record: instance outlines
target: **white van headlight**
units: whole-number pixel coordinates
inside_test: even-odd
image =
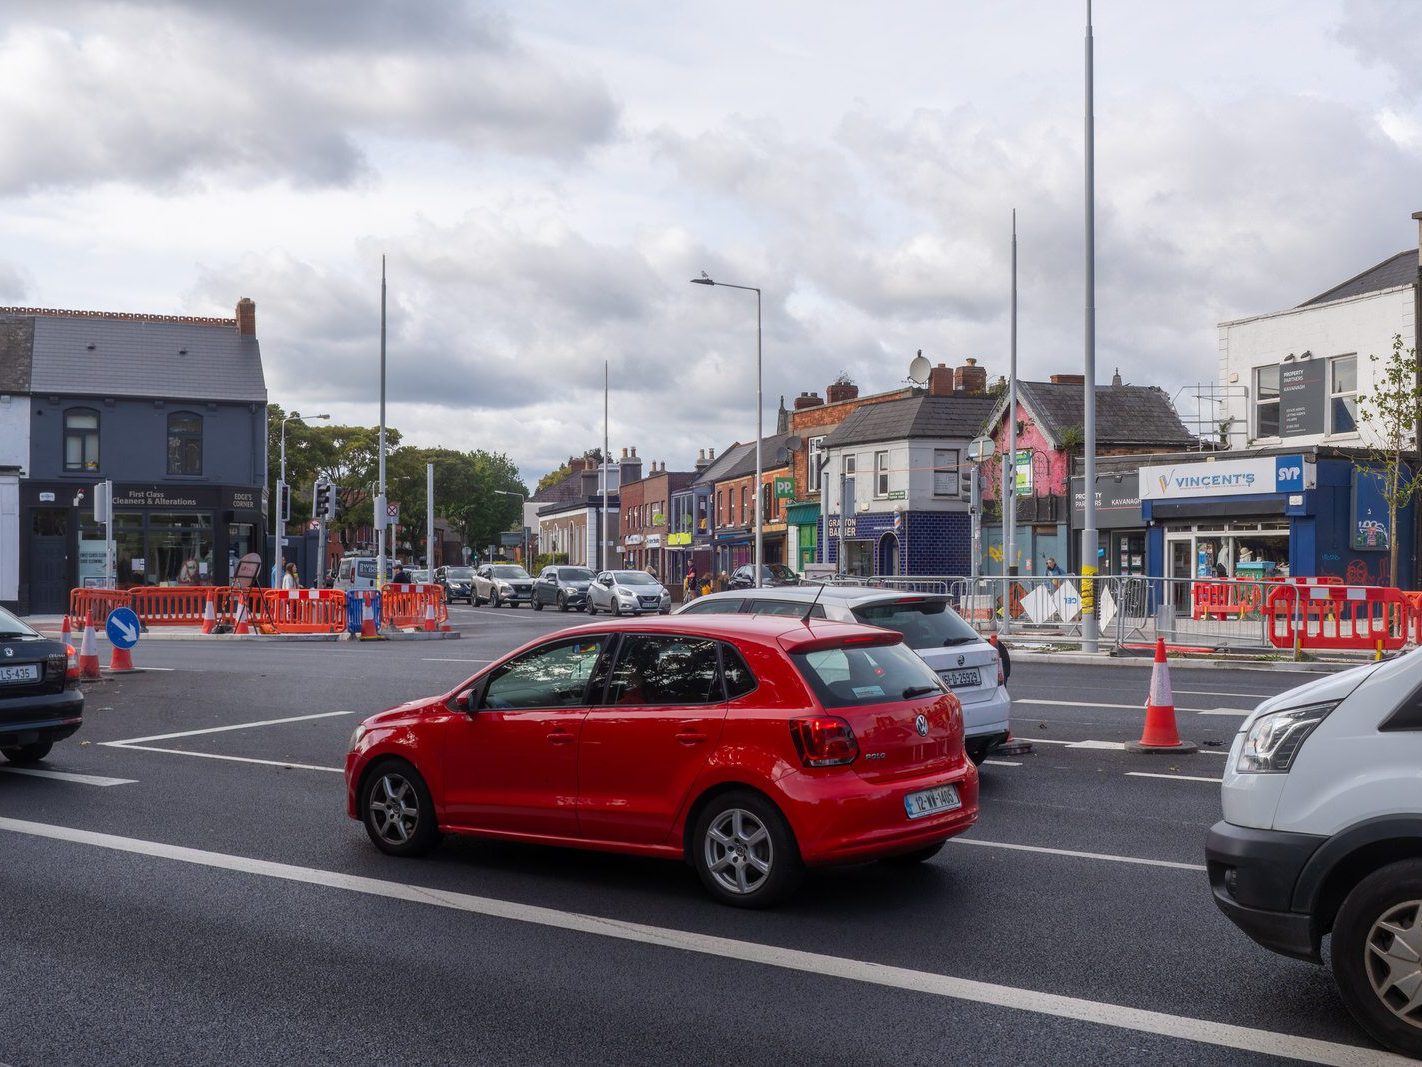
[[[1236,767],[1238,773],[1287,773],[1305,739],[1340,702],[1334,701],[1272,712],[1258,717],[1247,732]]]

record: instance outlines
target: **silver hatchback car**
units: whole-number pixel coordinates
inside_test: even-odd
[[[955,612],[946,596],[900,592],[881,588],[808,585],[736,590],[699,597],[678,608],[678,613],[734,613],[798,615],[876,626],[902,633],[906,643],[948,684],[963,705],[966,752],[978,764],[994,749],[1008,739],[1011,702],[1006,688],[1007,672],[997,650]]]
[[[652,613],[669,614],[671,606],[670,593],[658,580],[645,571],[633,570],[612,570],[599,572],[587,588],[587,614],[594,615],[601,611],[607,611],[615,615]]]

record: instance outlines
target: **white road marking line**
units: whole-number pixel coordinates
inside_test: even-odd
[[[1064,707],[1078,707],[1108,709],[1119,709],[1139,711],[1144,711],[1145,701],[1134,704],[1068,701],[1048,699],[1014,698],[1012,702],[1015,705],[1034,705]],[[1176,707],[1177,712],[1206,712],[1207,709]],[[1243,715],[1250,711],[1241,709],[1237,713]],[[1228,709],[1208,709],[1209,713]]]
[[[3,765],[0,770],[13,774],[25,775],[103,787],[108,787],[129,784],[137,784],[137,780],[91,775],[34,768],[23,768]]]
[[[134,746],[143,742],[169,740],[178,738],[282,724],[355,714],[352,710],[321,713],[284,718],[232,724],[208,728],[99,743],[111,747]]]
[[[1088,859],[1201,872],[1206,870],[1205,865],[1112,854],[1103,854],[1090,852],[985,840],[971,837],[958,837],[951,839],[951,844],[958,844],[1067,857]]]
[[[310,765],[288,761],[262,759],[196,751],[172,749],[134,744],[120,744],[111,742],[106,744],[126,750],[154,752],[261,765],[335,773],[344,773],[344,768]]]
[[[1018,738],[1036,744],[1042,743],[1078,749],[1097,750],[1117,750],[1124,751],[1124,742],[1090,740],[1078,741],[1037,737],[1031,738]],[[1228,756],[1228,748],[1200,748],[1199,753]]]
[[[1223,779],[1211,777],[1146,772],[1126,772],[1126,776],[1145,778],[1161,779],[1182,780],[1220,784]]]
[[[1089,740],[1075,742],[1068,742],[1066,747],[1080,749],[1124,751],[1124,742]]]
[[[1174,689],[1173,693],[1191,695],[1207,695],[1236,697],[1247,700],[1252,699],[1259,701],[1271,698],[1278,694],[1268,693],[1244,693],[1224,691],[1208,691],[1184,689]]]
[[[1252,709],[1216,708],[1212,709],[1199,711],[1198,714],[1210,716],[1246,716],[1252,713]]]
[[[1409,1064],[1413,1061],[1373,1049],[1091,1000],[688,931],[583,914],[427,887],[14,819],[0,818],[0,829],[28,835],[383,898],[450,909],[461,912],[731,960],[1049,1016],[1222,1047],[1345,1067]]]
[[[1018,767],[1023,765],[1018,761],[1011,761],[992,759],[985,759],[981,762],[985,765],[997,766]]]
[[[476,664],[487,664],[495,661],[488,659],[470,659],[452,658],[422,657],[422,661],[427,662],[459,663]]]

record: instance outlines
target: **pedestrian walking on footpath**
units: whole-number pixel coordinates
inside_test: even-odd
[[[281,588],[285,590],[301,589],[296,563],[292,562],[287,564],[281,582]]]
[[[683,596],[684,600],[688,600],[695,599],[699,592],[699,583],[694,563],[688,565],[687,572],[683,584]]]

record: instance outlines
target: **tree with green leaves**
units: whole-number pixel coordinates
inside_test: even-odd
[[[1419,362],[1416,348],[1406,349],[1399,334],[1394,336],[1391,355],[1384,359],[1373,353],[1369,358],[1375,366],[1373,392],[1358,395],[1358,420],[1372,431],[1363,469],[1375,474],[1379,482],[1379,490],[1388,510],[1389,585],[1397,586],[1398,558],[1397,515],[1413,498],[1422,486],[1422,471],[1416,462],[1417,430],[1422,418],[1422,391],[1419,387]]]

